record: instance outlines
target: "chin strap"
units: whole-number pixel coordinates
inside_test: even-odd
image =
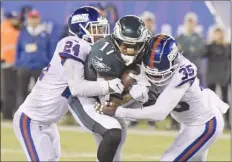
[[[132,64],[134,62],[132,61],[128,61],[130,62],[126,62],[125,65],[128,66]]]
[[[136,56],[128,56],[123,54],[121,54],[121,57],[125,63],[126,66],[128,66],[133,63],[134,59],[135,61]],[[131,58],[133,57],[133,59]]]

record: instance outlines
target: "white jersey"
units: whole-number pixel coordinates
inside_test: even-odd
[[[185,84],[186,84],[190,85],[184,93],[177,105],[173,110],[170,115],[176,120],[181,123],[188,125],[197,125],[202,124],[211,119],[214,115],[213,109],[209,106],[208,95],[207,91],[203,91],[205,90],[200,86],[199,81],[197,77],[197,70],[196,66],[184,57],[181,55],[178,60],[179,62],[179,67],[176,71],[173,77],[167,85],[163,87],[159,87],[154,85],[152,85],[152,90],[155,94],[159,95],[163,92],[165,88],[172,87],[180,87]],[[172,98],[167,98],[163,97],[163,103],[167,100],[171,100],[176,97],[178,98],[180,94],[177,93],[172,96]]]
[[[224,105],[228,109],[229,105],[223,103],[220,99],[215,97],[214,93],[210,92],[208,89],[204,89],[200,86],[199,81],[197,77],[197,67],[183,56],[181,54],[178,59],[179,65],[178,69],[175,72],[169,82],[169,83],[162,87],[152,85],[151,90],[153,96],[156,96],[157,99],[155,103],[149,106],[146,106],[142,109],[131,109],[119,107],[116,112],[116,116],[120,117],[124,117],[134,119],[143,119],[164,120],[171,112],[171,116],[179,122],[188,125],[200,125],[205,123],[215,116],[215,113],[220,112],[216,109]],[[214,100],[218,100],[216,105],[216,101],[213,105]]]
[[[52,59],[50,63],[47,67],[43,69],[41,74],[31,92],[27,97],[23,104],[19,108],[28,115],[31,119],[36,120],[42,122],[56,122],[67,112],[68,108],[68,102],[66,96],[70,95],[70,92],[68,88],[67,75],[62,64],[66,58],[71,58],[80,62],[84,63],[85,60],[91,49],[90,44],[83,40],[77,37],[72,36],[68,36],[59,41],[58,43]]]

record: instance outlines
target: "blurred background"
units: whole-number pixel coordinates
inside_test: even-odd
[[[88,5],[97,7],[110,21],[112,31],[115,23],[120,17],[129,14],[133,14],[141,17],[152,34],[164,33],[172,35],[178,40],[180,51],[198,67],[198,76],[203,87],[213,89],[220,97],[224,101],[231,104],[231,29],[231,14],[230,1],[112,1],[108,2],[84,1],[40,1],[35,2],[29,1],[3,1],[1,7],[1,110],[2,120],[7,121],[11,121],[14,113],[19,106],[24,100],[34,85],[42,69],[47,66],[52,57],[57,42],[64,37],[68,36],[67,18],[71,12],[81,6]],[[147,121],[128,121],[128,127],[140,130],[140,128],[153,130],[158,132],[163,131],[179,130],[179,125],[169,117],[167,120],[161,122]],[[67,114],[60,124],[69,125],[76,125],[71,116]],[[228,112],[225,116],[226,130],[230,130],[230,116]]]

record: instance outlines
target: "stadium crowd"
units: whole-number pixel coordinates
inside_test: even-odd
[[[1,19],[1,111],[3,119],[12,120],[14,112],[15,112],[25,99],[31,88],[36,80],[40,75],[41,70],[49,64],[57,42],[68,35],[68,26],[64,24],[63,31],[59,36],[54,36],[53,29],[49,23],[50,22],[43,22],[39,12],[35,9],[29,6],[23,6],[20,12],[18,13],[14,11],[2,14],[5,16]],[[220,87],[221,91],[221,95],[220,95],[224,102],[229,103],[228,96],[231,74],[231,42],[226,39],[226,34],[225,29],[221,26],[213,24],[211,28],[208,31],[208,38],[204,39],[201,24],[198,23],[198,16],[192,12],[186,13],[186,15],[182,25],[179,26],[176,37],[179,44],[179,50],[183,51],[183,55],[194,63],[198,68],[198,76],[203,87],[207,87],[214,91],[216,90],[216,86]],[[99,3],[97,4],[92,4],[100,10],[110,20],[111,30],[119,17],[117,9],[113,4],[105,6]],[[140,16],[149,30],[154,36],[156,33],[156,17],[154,13],[145,10]],[[160,31],[170,35],[175,34],[175,32],[169,24],[163,24]],[[230,130],[229,111],[225,116],[226,128]],[[166,129],[179,129],[179,124],[172,120],[172,125]],[[157,127],[155,121],[148,121],[148,125],[153,128]],[[131,128],[138,124],[138,121],[133,121],[128,123]]]

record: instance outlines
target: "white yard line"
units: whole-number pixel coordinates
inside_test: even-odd
[[[132,128],[134,129],[128,129],[128,134],[135,135],[152,136],[159,136],[172,137],[176,137],[178,133],[177,131],[165,131],[161,130],[155,131],[157,130],[140,129],[136,129]],[[61,126],[59,125],[58,127],[60,131],[65,131],[74,132],[83,133],[88,132],[80,127],[74,126]],[[12,128],[12,123],[8,122],[1,122],[1,127],[4,128]],[[219,138],[225,140],[229,140],[231,139],[230,134],[224,134]]]
[[[71,152],[67,153],[68,152],[62,152],[61,157],[64,158],[96,158],[96,153],[92,152],[88,152],[76,153]],[[129,160],[132,159],[138,159],[136,158],[151,160],[158,160],[162,157],[159,155],[150,155],[134,154],[124,154],[123,157]],[[22,150],[20,149],[13,149],[5,148],[1,148],[1,152],[2,154],[7,153],[20,154],[24,154]]]

